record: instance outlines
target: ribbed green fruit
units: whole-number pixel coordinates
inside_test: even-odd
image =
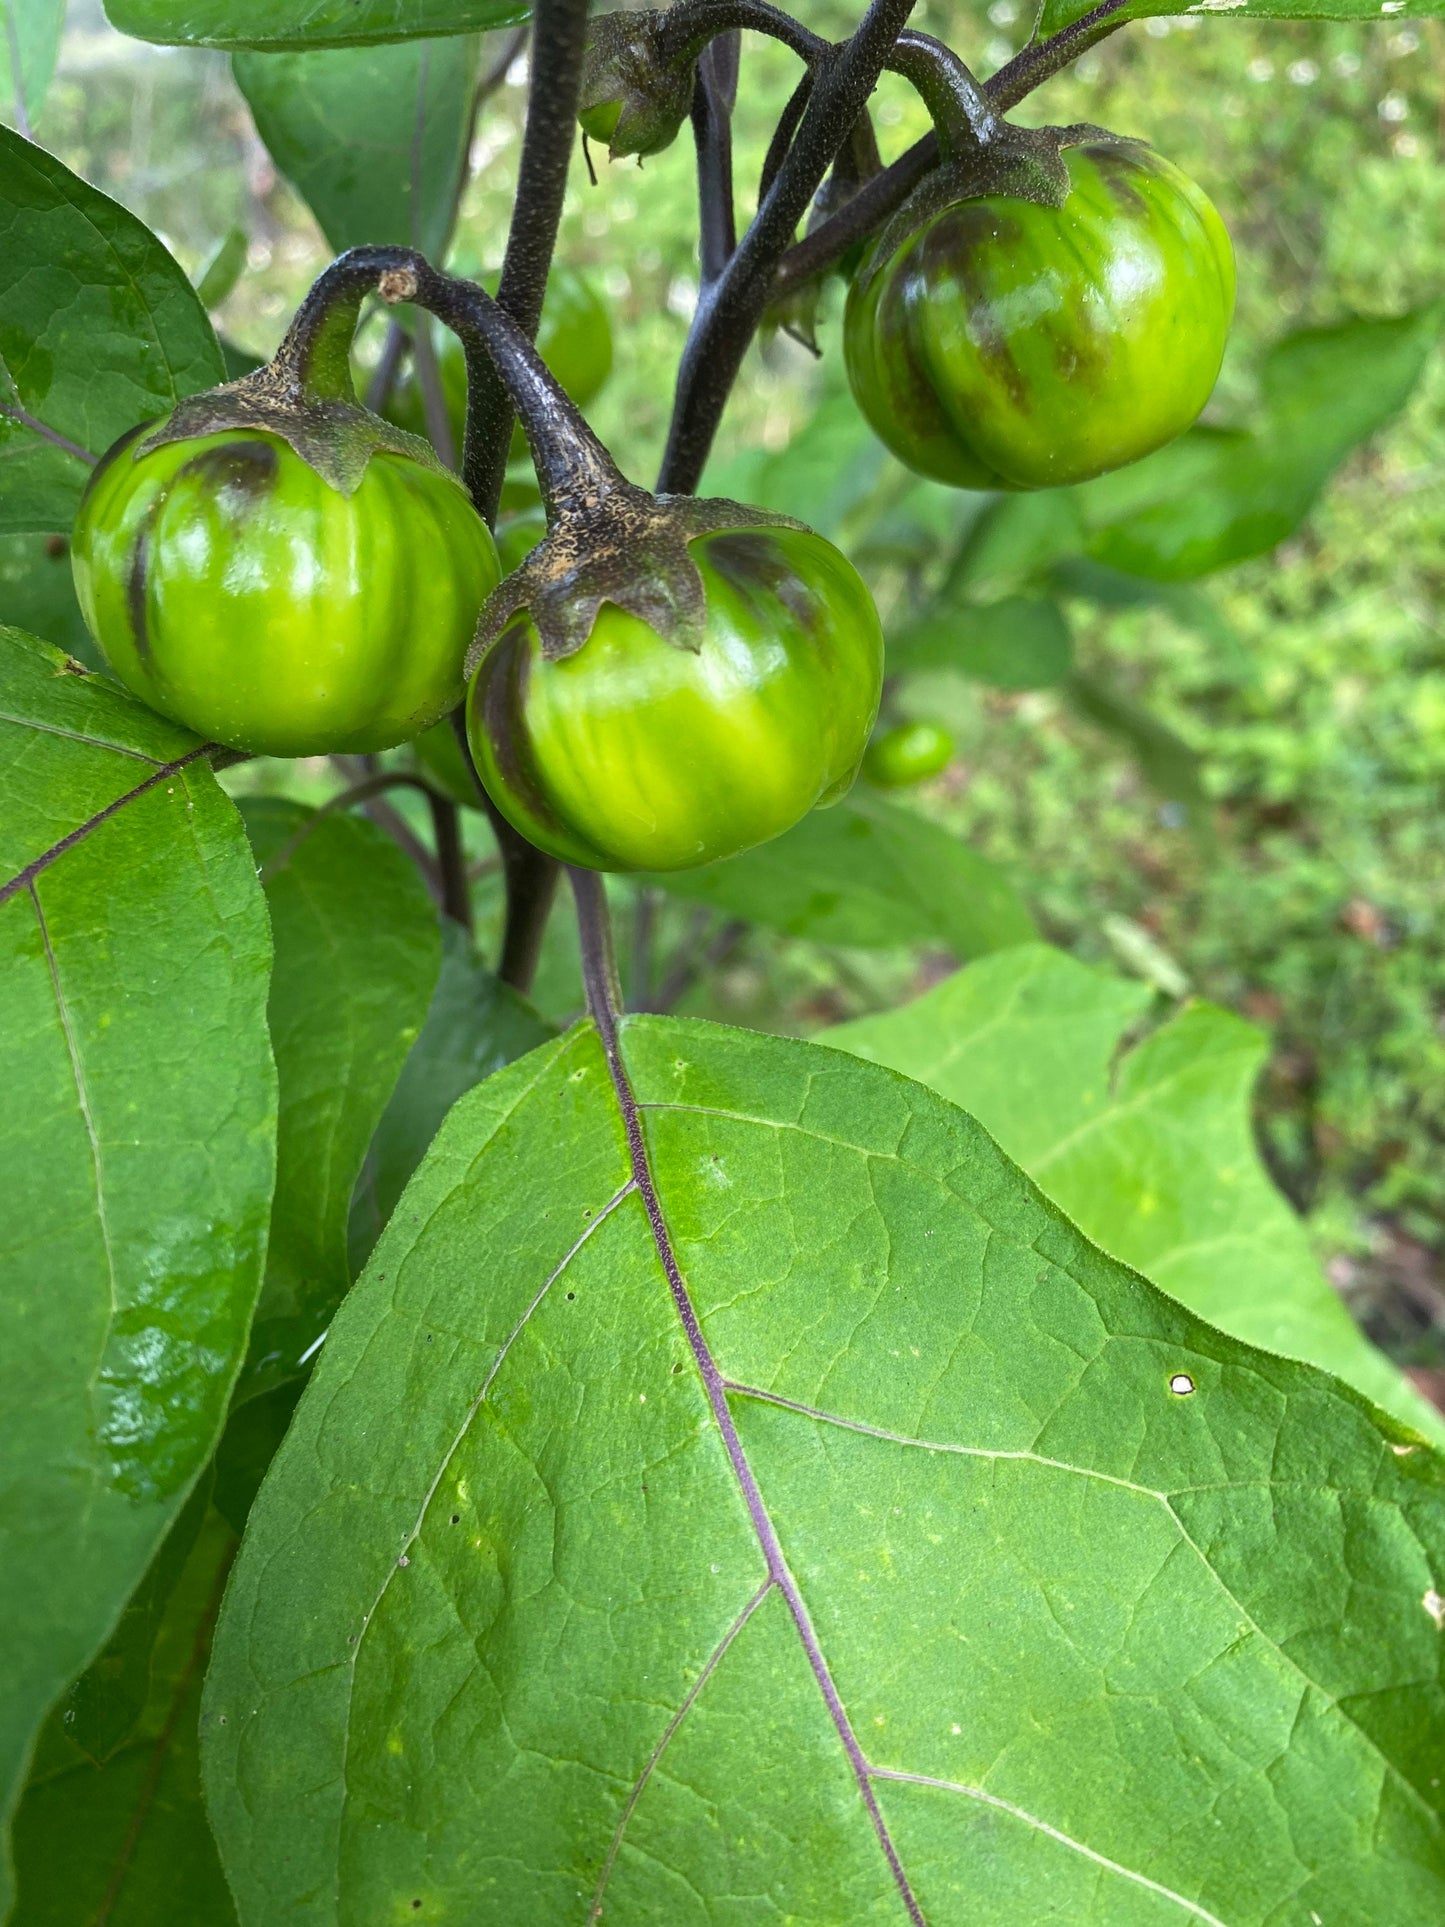
[[[88,626],[120,681],[150,706],[211,740],[255,754],[284,756],[378,751],[413,737],[462,699],[464,657],[482,604],[501,574],[493,539],[455,478],[388,449],[373,453],[353,494],[343,495],[275,434],[239,428],[178,441],[135,455],[136,430],[108,453],[92,477],[75,526],[72,551],[78,597]]]
[[[834,800],[850,787],[872,727],[881,687],[882,636],[872,598],[851,564],[826,540],[805,530],[760,526],[701,536],[690,545],[706,594],[706,624],[698,649],[681,648],[614,604],[604,603],[582,649],[554,661],[544,658],[531,617],[517,616],[483,658],[468,697],[468,735],[481,776],[498,807],[532,842],[569,863],[604,870],[675,871],[726,857],[780,835],[815,805]]]
[[[889,261],[855,281],[845,315],[845,355],[854,398],[877,435],[906,464],[930,477],[962,487],[1032,489],[1076,482],[1136,460],[1179,434],[1197,418],[1217,379],[1233,309],[1235,264],[1228,235],[1208,196],[1179,169],[1140,143],[1098,140],[1063,151],[1072,188],[1062,209],[1000,195],[963,200],[944,208],[901,245]]]

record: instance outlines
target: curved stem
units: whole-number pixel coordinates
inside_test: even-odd
[[[497,300],[529,341],[536,338],[564,198],[571,155],[587,25],[587,0],[536,0],[529,95],[517,189]],[[490,526],[495,520],[507,459],[515,400],[486,360],[467,348],[468,404],[462,471],[479,510]]]
[[[388,303],[411,302],[440,319],[458,335],[467,351],[469,376],[474,364],[494,372],[523,422],[550,522],[573,506],[592,507],[600,495],[629,487],[609,455],[516,322],[477,284],[438,272],[415,249],[371,246],[350,250],[330,265],[310,290],[273,365],[285,381],[303,379],[310,366],[308,344],[321,341],[333,347],[345,326],[353,326],[362,298],[373,291]],[[483,483],[469,464],[473,449],[470,427],[462,475],[481,513]]]
[[[990,104],[1002,115],[1084,52],[1125,23],[1116,18],[1127,0],[1101,0],[1091,11],[1044,41],[1029,43],[985,83]]]
[[[815,64],[832,50],[829,42],[765,0],[682,0],[657,17],[653,42],[659,55],[669,63],[697,58],[710,41],[721,34],[740,29],[755,31],[779,40],[808,64]]]
[[[697,63],[692,118],[697,158],[699,213],[699,257],[702,283],[716,281],[736,247],[731,128],[731,110],[736,89],[738,36],[731,32],[712,40]]]
[[[921,97],[935,124],[942,156],[946,157],[986,144],[997,128],[997,117],[985,93],[969,69],[949,47],[929,35],[910,29],[900,34],[884,66],[907,80]]]
[[[758,192],[759,205],[765,199],[783,164],[807,107],[814,81],[814,69],[808,68],[804,72],[787,102],[771,137],[761,170]]]
[[[496,838],[506,893],[506,912],[501,955],[497,973],[501,981],[524,994],[531,990],[560,873],[557,862],[530,844],[499,811],[480,780],[466,735],[464,707],[458,706],[450,718],[464,760]]]

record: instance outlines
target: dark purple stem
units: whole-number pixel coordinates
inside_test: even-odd
[[[637,1104],[622,1058],[618,1028],[620,1004],[608,912],[601,878],[593,871],[569,869],[577,909],[588,1008],[600,1036],[624,1126],[633,1180],[643,1201],[657,1254],[732,1470],[742,1494],[772,1582],[780,1589],[850,1765],[874,1830],[914,1927],[927,1926],[876,1799],[868,1764],[839,1695],[799,1589],[790,1570],[729,1408],[725,1382],[706,1340],[675,1255],[654,1182]]]

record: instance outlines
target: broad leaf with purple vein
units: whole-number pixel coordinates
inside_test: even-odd
[[[474,1927],[643,1927],[907,1927],[1034,1927],[1045,1917],[1126,1927],[1372,1918],[1429,1927],[1445,1902],[1438,1785],[1445,1472],[1425,1443],[1323,1373],[1259,1353],[1210,1328],[1084,1240],[968,1117],[921,1087],[836,1052],[686,1021],[637,1018],[614,1039],[585,1024],[488,1080],[454,1108],[338,1319],[251,1522],[223,1615],[202,1720],[213,1819],[243,1923],[465,1918]]]

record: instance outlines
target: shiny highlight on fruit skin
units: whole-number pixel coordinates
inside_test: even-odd
[[[547,661],[530,617],[518,615],[481,661],[468,696],[468,736],[480,774],[494,802],[524,836],[564,862],[600,870],[672,872],[732,855],[778,836],[816,805],[837,800],[852,783],[876,714],[881,685],[882,635],[870,594],[849,562],[823,538],[800,528],[760,527],[701,536],[689,545],[706,593],[706,623],[698,649],[681,648],[614,604],[603,603],[588,639],[573,655]]]
[[[1176,437],[1197,418],[1217,379],[1233,309],[1235,264],[1227,231],[1208,197],[1182,171],[1141,143],[1096,140],[1062,151],[1072,188],[1062,209],[1002,195],[963,200],[943,209],[901,245],[892,258],[854,283],[845,316],[845,351],[852,393],[875,433],[905,464],[934,479],[969,489],[1034,489],[1082,481],[1137,459]]]
[[[353,494],[344,496],[276,435],[253,429],[226,430],[132,453],[139,428],[103,457],[82,500],[71,547],[77,592],[86,623],[119,680],[150,707],[212,741],[255,754],[286,756],[383,750],[413,737],[462,699],[463,662],[482,603],[501,575],[493,539],[455,478],[386,449],[373,453]]]

